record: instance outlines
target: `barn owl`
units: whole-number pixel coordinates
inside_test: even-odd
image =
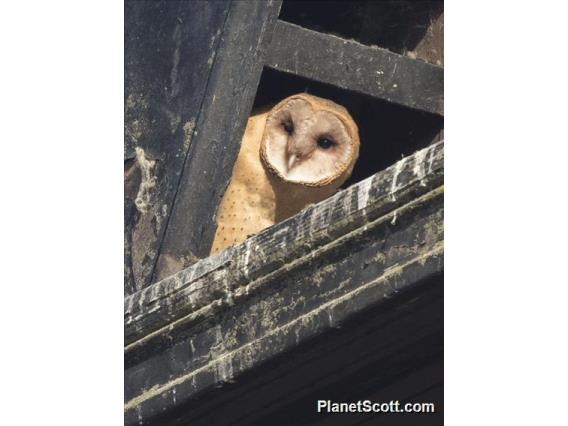
[[[250,115],[230,182],[222,199],[217,214],[217,229],[212,246],[211,253],[243,241],[250,235],[254,234],[297,213],[308,205],[318,202],[332,195],[350,176],[359,153],[359,138],[357,125],[345,108],[329,100],[306,94],[297,94],[283,100],[271,108],[265,108]]]

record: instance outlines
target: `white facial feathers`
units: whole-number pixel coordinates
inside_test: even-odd
[[[344,123],[346,111],[339,106],[329,101],[321,100],[323,108],[318,108],[318,98],[307,95],[298,95],[287,99],[274,107],[267,119],[263,143],[265,159],[272,171],[286,181],[314,186],[326,184],[337,178],[351,168],[358,153],[358,136],[353,137]],[[347,114],[348,119],[352,121],[351,117]],[[334,106],[339,111],[334,111]]]

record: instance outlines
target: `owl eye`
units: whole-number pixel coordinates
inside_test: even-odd
[[[326,150],[330,148],[334,145],[334,142],[327,138],[319,138],[317,141],[318,146],[323,149],[327,149]]]
[[[282,124],[284,129],[290,136],[294,131],[294,127],[292,121],[286,121]]]

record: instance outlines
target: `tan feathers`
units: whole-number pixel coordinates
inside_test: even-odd
[[[307,205],[318,202],[332,195],[350,175],[358,155],[359,141],[357,126],[344,108],[328,100],[305,94],[298,94],[285,99],[272,108],[255,113],[249,118],[231,180],[217,212],[217,229],[211,250],[212,254],[226,247],[241,242],[248,237],[297,213]]]

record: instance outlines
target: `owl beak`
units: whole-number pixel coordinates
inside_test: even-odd
[[[289,172],[296,163],[298,159],[297,155],[295,154],[290,154],[289,159],[288,157],[288,162],[287,167],[288,165],[288,170]]]

